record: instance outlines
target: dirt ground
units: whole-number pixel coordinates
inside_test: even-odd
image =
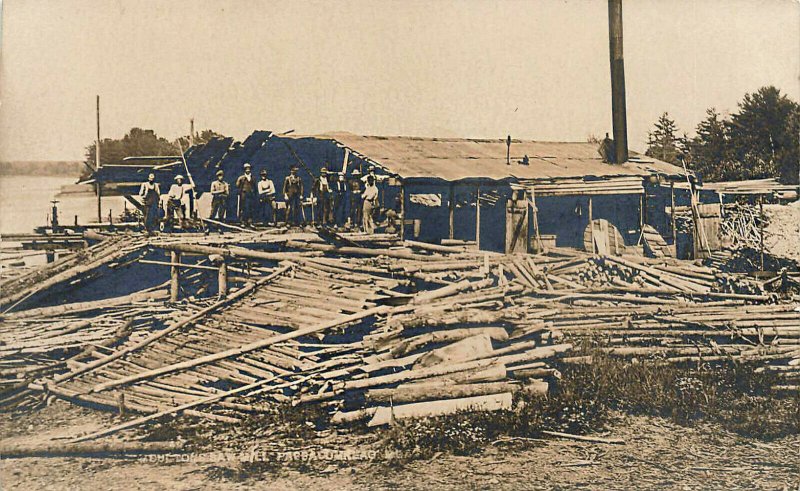
[[[301,489],[577,489],[800,489],[800,435],[769,442],[743,438],[712,426],[683,427],[658,418],[620,416],[606,436],[625,439],[624,446],[561,440],[498,440],[479,455],[467,457],[439,454],[428,460],[413,460],[388,450],[378,435],[331,434],[330,430],[301,448],[274,447],[276,442],[265,441],[262,450],[280,448],[281,452],[236,453],[223,448],[182,455],[99,458],[17,458],[0,460],[0,490],[55,490],[268,489],[282,490]],[[108,426],[115,421],[114,416],[57,402],[50,406],[27,414],[0,414],[0,429],[4,445],[18,442],[41,443]],[[267,460],[263,465],[244,463],[240,460]]]

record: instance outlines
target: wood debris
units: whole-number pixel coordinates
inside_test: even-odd
[[[544,394],[560,378],[559,365],[592,361],[580,352],[591,340],[604,339],[602,350],[615,357],[652,359],[661,363],[718,363],[753,361],[780,375],[782,391],[800,385],[800,315],[797,304],[767,290],[762,279],[735,277],[716,268],[667,257],[599,255],[559,248],[538,255],[485,253],[457,245],[430,245],[385,235],[247,232],[208,236],[114,237],[39,271],[15,279],[1,301],[7,311],[1,320],[0,371],[8,388],[0,404],[17,404],[30,394],[41,393],[96,407],[139,415],[123,424],[80,438],[87,441],[169,415],[186,414],[218,421],[237,422],[243,414],[283,403],[324,405],[338,424],[361,420],[374,427],[405,418],[441,415],[466,410],[509,410],[517,393]],[[79,280],[84,283],[144,266],[163,269],[165,281],[144,291],[107,299],[52,305],[46,291]]]

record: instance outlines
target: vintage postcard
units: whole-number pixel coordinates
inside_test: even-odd
[[[2,0],[0,37],[0,490],[397,489],[765,489],[800,490],[800,2],[793,0],[300,0]]]

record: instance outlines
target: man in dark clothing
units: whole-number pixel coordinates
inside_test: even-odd
[[[346,204],[347,182],[346,182],[344,173],[333,174],[335,179],[331,186],[333,197],[333,217],[336,227],[345,225],[346,218],[345,214],[346,208]]]
[[[320,177],[315,180],[313,186],[313,191],[317,204],[317,212],[318,214],[316,222],[322,225],[327,225],[330,220],[330,186],[328,178],[328,173],[327,169],[323,167],[320,173]]]
[[[151,232],[155,229],[158,218],[158,213],[160,201],[160,189],[159,185],[155,180],[155,174],[151,173],[148,177],[148,181],[141,184],[139,195],[143,202],[145,211],[144,224],[147,232]]]
[[[349,182],[349,191],[350,195],[349,206],[349,219],[352,227],[357,229],[361,226],[362,218],[362,202],[361,197],[362,189],[361,174],[358,169],[354,169],[352,173],[352,177]]]
[[[285,178],[282,191],[287,205],[286,212],[286,222],[295,225],[299,225],[298,214],[302,214],[302,199],[304,192],[302,179],[297,174],[297,167],[292,167],[290,175]]]
[[[256,196],[256,183],[251,171],[251,165],[248,163],[244,163],[244,174],[239,177],[236,182],[236,186],[239,194],[239,217],[240,223],[250,226],[253,226],[253,214],[255,206]]]

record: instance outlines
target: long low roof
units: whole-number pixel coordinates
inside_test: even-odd
[[[511,165],[507,164],[506,155],[507,147],[506,140],[405,137],[361,136],[348,133],[331,133],[315,137],[331,139],[381,165],[391,172],[406,178],[438,178],[450,181],[472,178],[486,178],[498,180],[511,178],[528,179],[551,179],[585,177],[646,176],[656,173],[671,176],[684,176],[683,169],[668,163],[631,153],[631,161],[621,165],[611,164],[603,162],[598,151],[598,144],[586,142],[550,142],[511,140]],[[529,165],[518,164],[527,154]]]

